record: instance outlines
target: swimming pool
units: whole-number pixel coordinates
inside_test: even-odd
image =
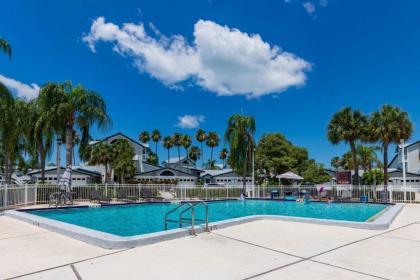
[[[110,206],[95,208],[88,207],[30,211],[29,213],[35,215],[54,220],[95,230],[122,237],[128,237],[145,234],[160,232],[164,230],[164,214],[178,205],[171,203],[143,203],[141,204],[133,204]],[[252,199],[243,201],[236,200],[216,201],[208,203],[209,213],[209,222],[215,222],[250,216],[263,215],[285,216],[307,218],[359,222],[365,222],[372,218],[387,207],[387,205],[379,204],[344,203],[319,203],[313,202],[308,204],[293,202],[289,202],[274,200],[256,200]],[[195,215],[197,219],[204,219],[204,207],[197,207]],[[179,211],[175,211],[172,215],[175,220],[179,215]],[[171,230],[178,227],[177,224],[169,224]]]

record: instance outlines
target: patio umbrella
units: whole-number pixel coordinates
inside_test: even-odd
[[[304,179],[304,178],[294,173],[289,171],[289,172],[284,173],[276,176],[276,178],[281,179],[287,179],[299,181]]]
[[[61,177],[58,184],[59,186],[61,191],[65,191],[69,192],[71,189],[71,171],[72,171],[70,167],[67,167],[65,171]]]

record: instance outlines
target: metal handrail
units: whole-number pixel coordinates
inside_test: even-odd
[[[187,223],[191,224],[191,234],[196,235],[195,228],[195,222],[198,221],[205,222],[205,226],[204,231],[209,232],[210,232],[210,230],[208,224],[208,206],[206,202],[202,201],[196,201],[194,202],[181,202],[181,204],[167,212],[165,215],[165,230],[167,230],[168,226],[168,222],[174,222],[179,223],[179,227],[182,228],[182,223]],[[195,216],[195,207],[201,205],[205,206],[205,219],[196,219]],[[167,218],[170,214],[183,207],[184,205],[188,205],[188,207],[180,212],[178,220],[173,220]],[[187,211],[191,210],[191,215],[190,219],[186,218],[183,217],[183,214],[187,212]]]

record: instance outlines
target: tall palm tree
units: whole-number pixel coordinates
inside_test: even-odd
[[[94,145],[91,151],[91,156],[89,162],[89,164],[94,165],[103,165],[105,169],[105,183],[109,183],[111,180],[110,181],[112,170],[112,162],[116,154],[113,146],[105,142],[101,142]]]
[[[175,133],[172,138],[173,140],[173,144],[176,148],[177,146],[178,154],[178,159],[181,160],[180,152],[180,148],[182,144],[182,141],[183,135],[179,133]]]
[[[150,135],[148,131],[142,131],[139,135],[139,139],[143,144],[147,144],[150,140]]]
[[[17,119],[16,102],[13,97],[10,91],[0,82],[0,135],[2,151],[4,159],[5,167],[5,178],[6,183],[11,183],[11,176],[13,163],[12,163],[18,149],[18,145],[17,140],[19,132],[17,131],[18,125],[16,122],[20,119]]]
[[[44,183],[45,181],[45,171],[46,161],[47,157],[51,155],[53,145],[54,141],[54,128],[49,121],[44,118],[44,113],[41,109],[37,99],[28,103],[28,130],[26,134],[26,137],[30,143],[34,146],[39,160],[39,167],[41,171],[41,182]]]
[[[220,152],[219,154],[219,158],[223,161],[223,168],[226,168],[227,163],[226,165],[226,163],[229,152],[227,148],[223,148]]]
[[[218,134],[215,132],[209,132],[208,135],[207,139],[206,144],[211,150],[211,154],[210,161],[213,161],[213,154],[214,148],[218,146],[219,144],[220,139]]]
[[[12,50],[11,46],[8,42],[8,41],[2,38],[0,38],[0,50],[6,54],[10,59],[12,55]]]
[[[333,144],[337,144],[341,142],[345,142],[349,144],[351,149],[355,179],[355,184],[359,184],[359,173],[357,159],[356,145],[357,141],[364,140],[365,138],[366,132],[368,125],[368,118],[361,113],[361,112],[357,110],[353,111],[350,107],[346,107],[338,112],[334,114],[328,125],[328,131],[327,136],[329,141]]]
[[[158,143],[161,141],[162,137],[160,131],[158,129],[154,129],[151,134],[151,139],[155,144],[155,153],[156,157],[158,157],[157,152],[158,148]],[[156,159],[158,162],[158,158]]]
[[[194,161],[194,165],[196,166],[196,161],[201,157],[201,153],[200,148],[196,146],[192,146],[189,150],[188,155],[189,158]]]
[[[166,150],[167,148],[167,156],[168,154],[167,162],[169,165],[170,161],[170,150],[174,145],[173,140],[171,136],[167,136],[163,138],[163,145]]]
[[[371,118],[371,140],[380,142],[382,146],[383,156],[383,161],[384,179],[385,191],[387,191],[388,179],[388,150],[389,144],[393,143],[398,144],[401,140],[405,140],[409,139],[413,131],[413,125],[409,118],[408,114],[397,107],[389,105],[384,105],[379,112],[374,112]]]
[[[225,139],[230,146],[230,164],[233,169],[237,171],[239,175],[242,175],[243,179],[243,188],[242,192],[245,193],[246,191],[246,177],[249,172],[251,168],[252,162],[253,151],[255,144],[254,136],[256,127],[255,119],[251,116],[246,116],[237,114],[233,114],[228,120],[227,128],[225,134]]]
[[[188,150],[190,147],[192,143],[192,141],[191,136],[190,136],[186,134],[184,135],[183,135],[181,140],[181,144],[185,150],[186,154],[185,158],[189,158]]]
[[[99,128],[104,129],[110,125],[111,121],[107,113],[105,102],[101,96],[94,92],[85,88],[81,85],[73,87],[70,81],[59,84],[55,83],[48,83],[41,91],[39,97],[40,106],[42,107],[54,127],[65,131],[66,155],[66,166],[72,166],[72,154],[74,142],[74,130],[80,132],[81,138],[81,143],[86,144],[90,138],[90,130],[91,126],[96,124]]]
[[[201,165],[202,169],[204,165],[204,159],[203,146],[203,142],[207,140],[207,136],[206,132],[202,129],[198,129],[195,135],[196,140],[200,143],[201,147]]]

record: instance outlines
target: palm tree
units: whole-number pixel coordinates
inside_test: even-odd
[[[330,164],[331,162],[331,166],[337,171],[339,167],[343,166],[342,165],[342,162],[340,158],[341,157],[336,156],[332,158]]]
[[[45,179],[45,171],[46,161],[47,157],[51,155],[52,148],[54,141],[54,128],[49,121],[45,119],[44,113],[40,107],[36,99],[35,101],[28,103],[29,108],[28,115],[29,120],[28,125],[29,130],[26,133],[28,141],[33,145],[36,151],[39,162],[39,167],[41,171],[41,182],[44,183]]]
[[[12,49],[9,43],[5,39],[1,38],[0,38],[0,50],[6,54],[10,59],[12,55]]]
[[[225,139],[230,146],[230,164],[233,169],[237,171],[239,175],[242,175],[243,179],[243,193],[247,192],[246,191],[246,177],[250,170],[251,169],[253,152],[254,146],[255,146],[254,135],[256,128],[255,119],[251,116],[245,116],[237,114],[233,114],[228,120],[227,128],[225,134]]]
[[[158,147],[158,143],[161,141],[162,137],[160,131],[158,129],[154,129],[151,134],[151,139],[155,144],[155,152],[157,162],[158,160],[157,156],[158,157],[157,153]]]
[[[382,144],[383,158],[384,182],[385,187],[384,191],[387,191],[388,179],[388,146],[392,143],[398,144],[401,140],[405,140],[409,139],[413,131],[413,125],[409,118],[408,114],[397,107],[389,105],[384,105],[379,112],[372,113],[371,122],[371,141],[378,141]]]
[[[174,144],[173,140],[171,136],[167,136],[163,138],[163,145],[166,150],[167,148],[168,157],[167,162],[169,165],[170,161],[170,150],[174,145]]]
[[[368,118],[361,113],[361,112],[357,110],[353,111],[350,107],[346,107],[338,112],[334,114],[328,125],[328,134],[327,132],[328,140],[333,144],[337,144],[341,142],[345,142],[349,144],[351,149],[352,157],[355,179],[355,184],[359,184],[359,176],[357,159],[356,146],[356,142],[364,139],[366,134],[366,130],[368,125]]]
[[[210,147],[211,151],[211,155],[210,160],[213,161],[213,151],[215,146],[216,148],[219,144],[220,139],[218,134],[215,132],[209,132],[208,135],[206,143],[207,146]]]
[[[362,167],[364,172],[371,170],[372,168],[373,163],[377,162],[378,160],[376,153],[377,147],[360,145],[361,144],[359,144],[356,149],[358,158],[358,161]]]
[[[201,153],[200,148],[196,146],[192,146],[189,150],[188,155],[189,158],[194,161],[194,165],[196,166],[196,161],[201,157]]]
[[[86,144],[90,138],[90,127],[95,124],[102,129],[107,128],[112,122],[107,114],[105,102],[101,96],[96,93],[85,88],[81,85],[73,87],[71,82],[65,82],[61,84],[51,83],[46,85],[42,90],[39,96],[40,105],[43,109],[54,127],[59,130],[65,130],[66,156],[66,166],[72,166],[72,154],[74,142],[74,130],[79,131],[81,136],[81,143]]]
[[[202,166],[201,165],[202,169],[204,165],[204,159],[203,146],[203,142],[207,140],[207,136],[205,131],[202,129],[198,129],[195,135],[196,140],[200,143],[201,147],[201,156]]]
[[[15,159],[20,145],[18,143],[20,131],[18,127],[23,126],[19,113],[16,102],[11,93],[1,82],[0,84],[0,134],[1,144],[5,165],[5,175],[6,183],[11,183],[11,177],[13,164],[13,160]]]
[[[139,136],[139,140],[144,144],[147,144],[150,140],[150,135],[148,131],[144,131],[142,132],[141,132]]]
[[[192,141],[191,136],[190,136],[186,134],[184,135],[183,135],[181,140],[181,144],[185,150],[186,154],[186,158],[189,158],[188,151],[188,150],[190,147],[192,143]]]
[[[173,144],[176,148],[177,147],[178,153],[178,157],[179,161],[181,159],[180,154],[180,147],[182,144],[181,140],[182,142],[183,135],[179,133],[174,133],[173,138],[172,136]]]
[[[112,143],[112,147],[114,151],[114,155],[112,161],[112,165],[115,173],[118,177],[120,183],[124,183],[126,177],[129,177],[135,174],[136,167],[133,158],[135,155],[134,150],[132,146],[128,140],[124,139],[118,139]]]
[[[116,154],[113,146],[105,142],[99,142],[93,146],[91,152],[91,156],[89,162],[90,165],[103,165],[105,169],[105,183],[109,183],[110,181],[110,176],[112,172],[112,162]]]
[[[219,158],[223,161],[223,168],[226,168],[226,163],[229,152],[227,148],[223,148],[220,152],[219,154]]]

